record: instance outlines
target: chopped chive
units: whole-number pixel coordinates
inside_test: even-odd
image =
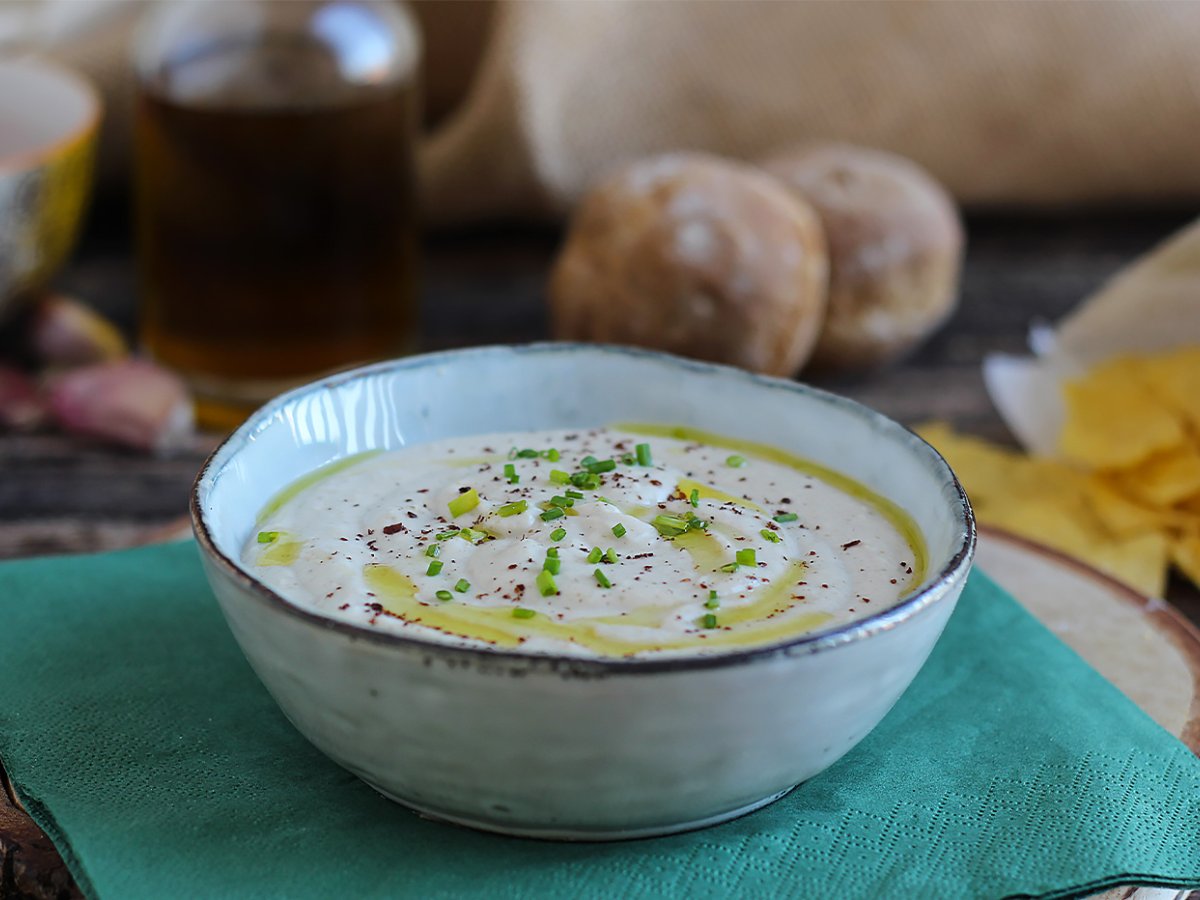
[[[611,582],[603,572],[599,568],[595,569],[593,574],[600,587],[605,588],[609,588],[612,586]]]
[[[565,515],[564,510],[558,507],[552,507],[541,513],[540,517],[542,520],[547,522],[552,521]]]
[[[604,460],[595,462],[590,465],[584,465],[589,473],[596,475],[612,471],[616,468],[617,464],[615,460],[611,459]]]
[[[587,471],[578,471],[569,476],[570,483],[579,488],[590,490],[594,490],[599,487],[600,483],[599,476]]]
[[[663,537],[673,537],[682,534],[691,528],[689,521],[681,517],[665,514],[660,514],[655,517],[651,523],[659,532]]]
[[[552,547],[547,550],[547,557],[559,558],[559,547]]]
[[[536,615],[535,611],[530,609],[518,607],[513,609],[512,614],[512,618],[525,619],[531,619]]]
[[[454,590],[459,593],[466,593],[470,588],[470,583],[466,580],[460,578],[454,586]]]
[[[690,504],[694,507],[698,507],[699,503],[699,489],[693,488],[690,493],[689,500]]]
[[[621,458],[622,463],[629,465],[633,465],[636,461],[635,455],[628,453],[624,453]]]
[[[558,590],[551,572],[543,570],[536,576],[536,584],[542,596],[551,596],[557,594]]]
[[[798,514],[794,513],[783,513],[773,517],[775,522],[780,523],[786,523],[796,521],[798,518]]]
[[[443,589],[444,590],[439,590],[434,594],[438,600],[445,601],[449,601],[453,599],[453,595],[448,591]]]
[[[584,499],[585,495],[580,492],[573,490],[566,490],[564,493],[567,498],[576,499]]]
[[[279,536],[279,531],[262,531],[257,534],[257,543],[271,543],[277,540]]]
[[[617,552],[612,548],[608,548],[605,553],[603,558],[606,563],[615,564],[619,558]]]
[[[756,555],[756,551],[751,548],[737,550],[735,554],[735,560],[739,565],[753,566],[757,565]]]
[[[594,456],[588,455],[583,458],[580,463],[581,467],[585,469],[594,464],[598,461]]]
[[[573,499],[568,497],[555,495],[549,501],[552,506],[562,508],[564,509],[572,507],[574,503]]]
[[[706,608],[711,609],[719,608],[720,602],[716,595],[716,591],[710,591],[709,599],[704,604]]]
[[[515,466],[511,463],[509,463],[504,466],[504,474],[510,484],[514,484],[519,483],[520,479],[515,470]]]
[[[456,530],[441,532],[435,535],[436,540],[441,541],[451,538],[457,535],[460,531]]]
[[[529,506],[525,499],[502,505],[497,511],[497,514],[502,517],[510,517],[525,512]]]
[[[439,560],[434,560],[429,563],[426,573],[427,576],[435,576],[441,573],[444,563]]]
[[[563,540],[568,532],[563,528],[560,527],[552,531],[550,536],[552,541],[558,542]]]
[[[430,545],[425,552],[426,557],[437,557],[439,554],[441,549],[440,545],[435,543]]]
[[[567,472],[560,470],[552,469],[549,474],[550,481],[555,484],[567,484],[571,482],[571,476]]]
[[[764,538],[773,543],[777,543],[781,541],[780,535],[768,529],[763,529],[759,532]]]
[[[552,462],[556,462],[560,460],[561,456],[560,452],[555,448],[551,448],[541,452],[540,456]]]
[[[558,558],[548,556],[545,560],[543,566],[543,571],[548,572],[552,575],[556,575],[559,574],[561,567],[561,560]]]
[[[475,489],[471,488],[457,496],[448,503],[449,510],[452,517],[457,517],[476,508],[480,501],[479,495]]]
[[[726,463],[729,467],[738,468],[743,467],[746,463],[745,458],[739,455],[732,455],[727,458]]]
[[[642,466],[652,466],[653,464],[651,449],[648,443],[638,443],[635,448],[637,463]]]
[[[537,458],[539,454],[535,449],[527,448],[518,451],[516,454],[517,458]]]
[[[710,613],[703,616],[703,626],[707,629],[714,629],[718,627],[717,615]]]
[[[739,567],[735,561],[734,563],[729,563],[721,566],[720,571],[727,573],[732,573],[737,571]]]
[[[620,538],[624,536],[627,532],[627,530],[623,524],[618,523],[612,527],[611,531],[615,537]]]
[[[472,544],[477,544],[492,536],[486,531],[465,528],[456,533],[457,535]]]
[[[709,594],[709,600],[716,600],[718,597],[717,591],[714,589],[710,589]]]
[[[598,547],[594,547],[588,554],[586,558],[587,562],[591,564],[599,563],[603,557],[603,553]]]

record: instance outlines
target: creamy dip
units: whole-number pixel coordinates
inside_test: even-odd
[[[912,520],[897,507],[844,476],[774,448],[681,428],[630,425],[606,428],[509,433],[445,440],[386,453],[370,453],[344,459],[299,479],[268,503],[243,551],[243,563],[295,606],[362,627],[462,645],[567,655],[634,657],[707,653],[775,642],[859,618],[893,604],[923,578],[924,544]]]

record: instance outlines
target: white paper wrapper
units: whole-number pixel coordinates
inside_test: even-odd
[[[1032,357],[992,354],[984,360],[983,375],[990,398],[1018,441],[1033,455],[1057,456],[1057,441],[1063,422],[1062,382],[1105,360],[1129,353],[1150,353],[1186,345],[1200,345],[1200,219],[1117,274],[1104,287],[1053,328],[1043,325],[1032,328],[1029,341]]]

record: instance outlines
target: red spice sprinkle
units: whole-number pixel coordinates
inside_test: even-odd
[[[392,535],[399,532],[403,532],[407,530],[405,526],[401,523],[394,523],[383,527],[382,532],[386,535]]]
[[[406,512],[406,515],[410,518],[414,519],[417,518],[417,514],[411,510]]]
[[[842,549],[847,550],[850,548],[861,544],[861,540],[856,539],[846,543],[842,544]]]
[[[891,584],[897,584],[897,579],[893,578],[889,580]]]
[[[349,607],[349,603],[343,603],[337,608],[340,610],[345,610]]]

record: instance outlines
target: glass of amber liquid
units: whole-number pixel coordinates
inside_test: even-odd
[[[141,339],[149,354],[182,374],[194,391],[201,425],[227,430],[272,395],[321,374],[407,351],[415,341],[417,239],[414,152],[418,126],[420,37],[408,11],[390,0],[194,2],[159,5],[141,28],[136,45],[136,220],[141,289]]]

